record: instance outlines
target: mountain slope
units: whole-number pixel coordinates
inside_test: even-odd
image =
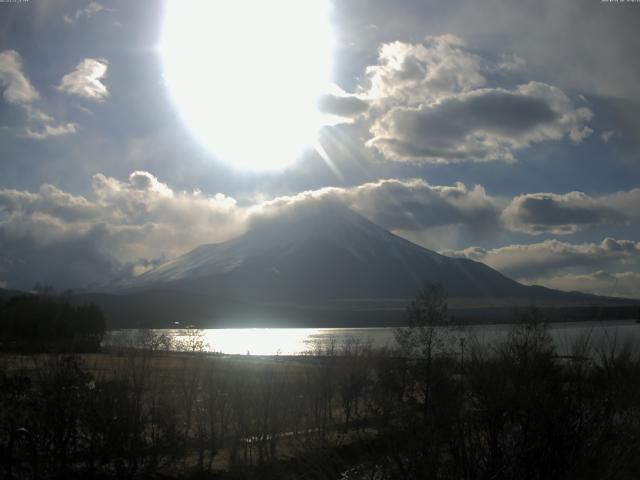
[[[438,282],[443,283],[451,297],[474,299],[556,299],[573,295],[542,288],[523,286],[483,264],[466,259],[446,257],[412,243],[387,231],[347,208],[322,202],[315,202],[275,217],[258,221],[246,234],[222,244],[204,245],[123,285],[125,291],[163,288],[201,294],[207,294],[268,304],[318,305],[328,302],[379,299],[410,299],[424,282]]]

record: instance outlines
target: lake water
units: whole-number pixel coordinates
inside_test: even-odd
[[[210,329],[194,330],[176,329],[154,330],[115,330],[108,332],[103,345],[116,347],[139,346],[151,341],[156,341],[162,334],[171,339],[171,349],[184,351],[201,350],[226,354],[275,355],[299,355],[324,351],[332,345],[338,352],[349,342],[357,341],[369,344],[375,348],[396,347],[392,328],[240,328],[238,329]],[[595,347],[605,344],[640,346],[640,325],[632,321],[604,321],[555,323],[549,326],[549,331],[560,355],[571,354],[571,347],[575,341],[588,336]],[[466,344],[472,338],[476,339],[481,345],[490,346],[506,338],[513,325],[502,324],[500,325],[476,325],[458,328],[446,332],[454,345],[460,345],[460,339],[464,339]]]

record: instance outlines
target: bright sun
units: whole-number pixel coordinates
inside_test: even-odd
[[[168,0],[161,46],[166,81],[184,119],[200,140],[220,158],[242,168],[269,169],[282,167],[294,161],[304,148],[315,144],[318,130],[324,121],[317,107],[318,97],[329,90],[331,69],[332,39],[327,0]]]

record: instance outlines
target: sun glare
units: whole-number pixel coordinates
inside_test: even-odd
[[[242,168],[257,169],[274,169],[292,163],[305,147],[313,146],[323,119],[317,107],[318,97],[329,90],[331,72],[332,40],[327,0],[168,0],[161,46],[165,80],[185,121],[201,141],[220,158]]]

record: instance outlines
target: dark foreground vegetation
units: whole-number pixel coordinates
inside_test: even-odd
[[[637,479],[640,475],[640,357],[615,339],[595,349],[587,337],[575,344],[572,356],[559,357],[537,312],[527,312],[505,342],[487,348],[432,328],[447,315],[443,293],[436,287],[425,289],[408,310],[409,327],[398,331],[398,351],[375,351],[356,339],[343,345],[328,345],[307,356],[282,358],[228,357],[204,354],[168,352],[170,338],[142,333],[132,349],[72,356],[63,354],[3,355],[0,370],[0,461],[10,478],[128,478],[439,479]],[[197,350],[202,346],[195,331],[188,349]]]
[[[56,295],[49,293],[19,294],[7,300],[0,298],[0,349],[4,351],[36,352],[51,351],[83,352],[96,351],[99,347],[105,332],[106,321],[101,309],[93,303],[77,304],[72,303],[70,294]]]

